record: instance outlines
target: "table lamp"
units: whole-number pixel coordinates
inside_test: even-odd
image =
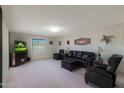
[[[98,47],[97,52],[98,50],[98,56],[101,57],[101,54],[103,51],[102,47]]]

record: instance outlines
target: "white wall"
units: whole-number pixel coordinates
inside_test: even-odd
[[[14,46],[14,41],[16,40],[25,41],[27,43],[28,53],[29,51],[29,56],[30,56],[32,60],[42,59],[46,59],[51,58],[53,57],[53,53],[55,53],[56,49],[54,41],[56,40],[54,38],[44,37],[34,35],[26,34],[11,32],[10,33],[10,48],[11,52],[13,52]],[[47,42],[45,42],[43,47],[43,51],[37,52],[32,51],[32,38],[44,38],[48,40]],[[52,40],[53,41],[53,45],[49,45],[49,41],[48,43],[49,40]]]
[[[108,56],[109,58],[112,54],[116,53],[114,54],[122,54],[124,57],[124,32],[123,28],[124,26],[122,25],[115,25],[117,26],[113,26],[101,29],[95,31],[91,31],[85,32],[87,31],[82,31],[82,33],[79,33],[67,36],[57,39],[57,43],[58,41],[62,41],[62,46],[58,46],[58,51],[61,48],[67,49],[67,45],[66,42],[68,39],[71,43],[68,47],[72,50],[88,51],[97,52],[97,47],[102,47],[104,52],[103,51],[102,56],[104,60],[104,62],[107,62]],[[82,37],[87,38],[91,38],[91,44],[87,45],[82,45],[84,46],[78,45],[74,45],[74,40],[77,39],[81,38]],[[108,35],[112,35],[115,37],[112,40],[110,44],[106,45],[105,42],[100,42],[101,38],[102,40],[103,34]],[[119,66],[119,70],[122,72],[124,72],[124,63],[123,60]]]
[[[3,19],[3,23],[2,26],[3,24],[2,29],[2,34],[3,38],[2,36],[3,41],[3,45],[2,48],[3,46],[2,52],[3,50],[3,55],[2,55],[3,57],[2,66],[3,64],[2,68],[3,66],[2,71],[3,69],[2,77],[3,81],[2,79],[3,85],[3,87],[6,87],[7,77],[8,77],[9,65],[9,47],[8,34],[8,30],[4,21]]]

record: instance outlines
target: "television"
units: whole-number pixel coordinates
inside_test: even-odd
[[[26,51],[27,50],[26,46],[26,42],[20,41],[15,41],[15,51],[18,52]]]

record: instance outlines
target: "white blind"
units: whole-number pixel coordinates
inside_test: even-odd
[[[46,40],[44,39],[33,38],[32,41],[32,51],[35,52],[39,52],[43,50],[44,46],[44,44]]]

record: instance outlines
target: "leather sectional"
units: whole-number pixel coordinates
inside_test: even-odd
[[[96,54],[92,52],[80,51],[76,51],[72,50],[70,51],[66,54],[64,59],[62,60],[61,67],[70,70],[68,71],[72,71],[79,67],[86,67],[88,65],[92,65],[93,64],[93,60],[95,60],[96,56]]]

